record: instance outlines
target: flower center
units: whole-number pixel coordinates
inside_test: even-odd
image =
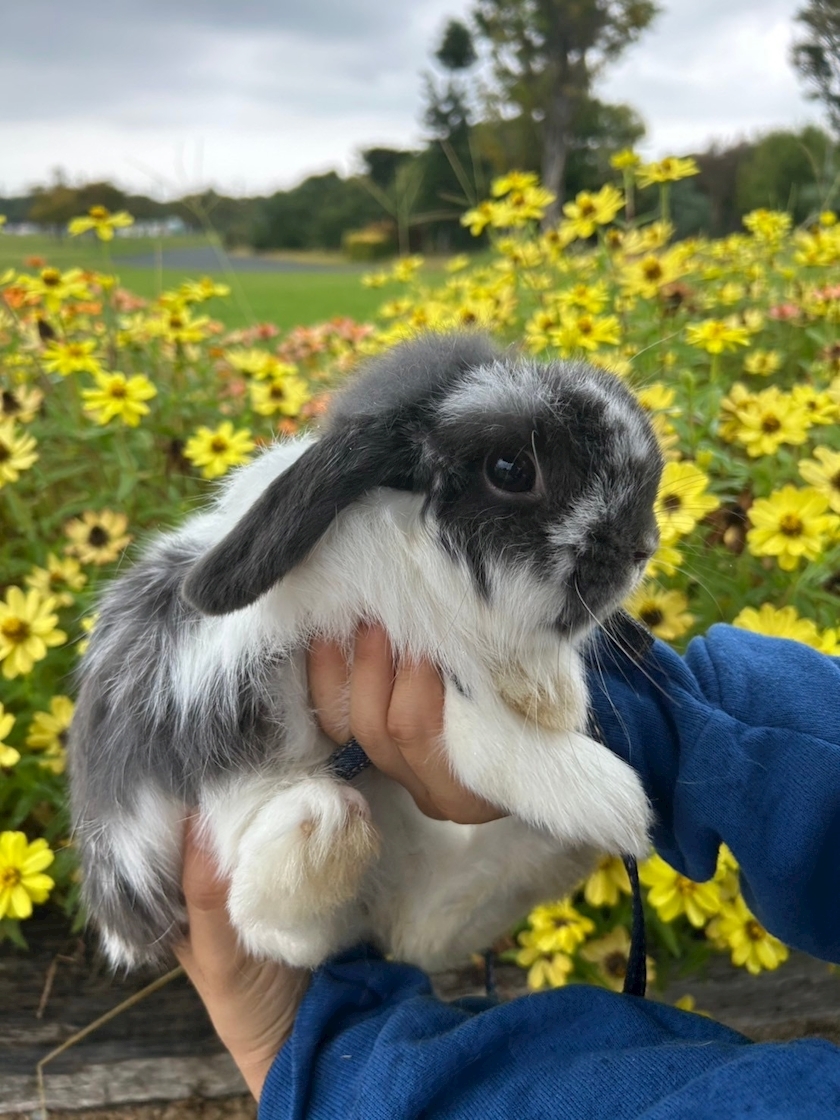
[[[118,399],[125,399],[127,395],[126,385],[119,381],[118,383],[112,384],[109,388],[108,394],[111,398]]]
[[[834,489],[840,491],[840,470],[831,477],[829,481],[829,485]]]
[[[781,421],[775,416],[771,414],[763,416],[761,423],[761,427],[764,432],[770,434],[778,431],[782,426]]]
[[[625,978],[627,970],[627,959],[625,955],[619,951],[614,951],[607,956],[603,962],[603,966],[604,970],[609,976],[617,978]]]
[[[31,632],[29,624],[23,619],[13,617],[6,620],[0,628],[0,632],[7,640],[13,644],[23,644],[30,636]]]
[[[653,629],[664,621],[664,613],[657,607],[654,606],[643,609],[640,613],[640,619],[651,629]]]
[[[216,454],[222,454],[228,451],[228,442],[223,437],[217,436],[210,442],[210,450]]]
[[[41,276],[42,282],[49,287],[56,287],[60,282],[60,272],[54,268],[49,268],[42,271]]]
[[[802,534],[804,527],[800,518],[795,513],[788,513],[783,516],[779,523],[779,529],[785,536],[796,537]]]
[[[764,937],[764,930],[756,920],[749,920],[744,927],[747,937],[752,941],[761,941]]]
[[[108,215],[108,210],[103,206],[98,205],[90,208],[89,213],[90,217],[97,221],[100,221],[106,219]]]
[[[4,443],[0,441],[0,463],[7,461],[12,457],[12,452],[10,447]]]
[[[662,502],[663,509],[669,513],[674,513],[682,507],[682,500],[677,494],[668,494],[663,497]]]
[[[581,217],[589,217],[596,212],[596,208],[590,199],[583,199],[579,205],[579,212]]]
[[[14,393],[9,390],[3,389],[0,406],[0,412],[4,415],[14,415],[22,410],[21,406]]]
[[[110,537],[107,531],[101,525],[92,527],[88,536],[88,543],[95,548],[101,548],[109,543]]]
[[[0,870],[0,888],[5,889],[11,889],[19,885],[22,877],[19,869],[12,867],[6,867]]]
[[[657,280],[661,278],[664,273],[660,264],[657,260],[652,260],[645,263],[643,270],[645,278],[649,280]]]

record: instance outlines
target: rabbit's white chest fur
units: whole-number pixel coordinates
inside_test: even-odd
[[[430,969],[454,964],[491,943],[536,902],[570,891],[601,852],[644,854],[650,810],[637,776],[625,763],[586,735],[588,695],[576,639],[595,612],[615,608],[655,544],[652,503],[661,462],[654,437],[626,392],[597,371],[493,366],[473,340],[412,344],[413,377],[461,377],[460,389],[438,408],[435,440],[424,434],[433,412],[387,424],[373,437],[353,413],[328,436],[280,444],[234,475],[213,508],[155,542],[105,597],[83,669],[70,750],[74,822],[85,869],[85,896],[114,963],[163,962],[186,927],[180,881],[183,818],[193,811],[230,884],[229,911],[243,943],[255,953],[309,967],[360,939]],[[304,650],[315,634],[350,644],[360,618],[383,624],[398,657],[433,660],[445,680],[444,723],[439,749],[458,781],[510,815],[489,825],[463,826],[424,817],[404,789],[371,768],[350,783],[336,779],[327,765],[336,748],[313,719],[305,676]],[[575,442],[572,414],[588,427],[578,461],[590,463],[593,434],[604,426],[613,441],[580,479],[564,465],[554,484],[561,504],[552,507],[548,457]],[[456,455],[473,394],[482,411],[499,398],[500,415],[476,423],[451,500],[441,462]],[[556,530],[562,522],[593,534],[574,556]],[[450,520],[457,506],[482,537],[480,558],[470,560],[471,533]],[[526,416],[513,450],[502,439],[517,409]],[[395,394],[389,375],[371,389],[384,411]],[[561,500],[566,487],[578,487],[577,522]],[[536,424],[561,426],[538,449]],[[403,471],[409,455],[431,491]],[[509,555],[503,527],[522,524]],[[537,563],[521,540],[535,540],[543,552]]]

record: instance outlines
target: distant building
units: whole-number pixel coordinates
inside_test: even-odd
[[[167,218],[136,220],[132,226],[115,230],[116,236],[126,238],[157,238],[173,236],[189,232],[186,224],[180,217],[171,216]]]

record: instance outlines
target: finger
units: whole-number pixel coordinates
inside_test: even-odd
[[[393,653],[386,633],[381,627],[364,625],[357,631],[351,672],[350,695],[350,725],[353,736],[363,747],[376,768],[404,786],[425,813],[438,816],[422,785],[402,758],[388,730],[388,717],[395,674]]]
[[[338,644],[321,639],[313,639],[307,652],[307,672],[310,694],[314,712],[321,727],[332,740],[340,744],[346,743],[350,737],[349,688],[350,672],[346,655]]]
[[[189,927],[189,939],[176,949],[178,959],[191,979],[203,981],[198,987],[205,986],[210,979],[217,980],[228,975],[238,958],[239,948],[237,936],[230,922],[226,905],[229,884],[219,873],[213,856],[200,841],[193,821],[186,828],[182,882]]]
[[[388,732],[400,755],[434,807],[437,816],[463,824],[485,823],[506,816],[505,812],[468,790],[453,774],[442,744],[444,712],[445,685],[437,668],[427,661],[414,664],[407,663],[400,668],[394,684],[388,718]]]

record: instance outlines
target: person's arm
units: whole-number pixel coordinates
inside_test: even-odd
[[[740,863],[745,899],[761,922],[780,939],[819,957],[840,962],[840,661],[793,641],[773,639],[720,624],[690,643],[684,658],[659,641],[638,661],[610,640],[594,645],[589,682],[596,724],[606,744],[638,771],[655,810],[654,845],[665,860],[690,878],[701,882],[713,876],[719,843],[726,842]]]

